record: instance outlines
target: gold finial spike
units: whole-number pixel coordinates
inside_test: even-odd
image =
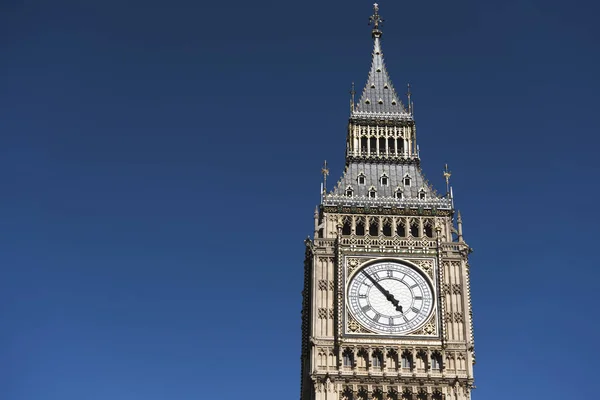
[[[383,32],[379,29],[381,25],[382,26],[384,21],[379,14],[379,6],[376,2],[373,5],[374,14],[373,15],[369,17],[369,25],[373,25],[372,36],[374,38],[376,38],[381,37],[382,33]]]
[[[350,108],[352,113],[354,111],[355,103],[355,93],[356,95],[355,88],[355,84],[356,83],[352,82],[350,94],[351,94],[351,103]]]
[[[411,86],[409,82],[407,85],[407,94],[406,92],[408,103],[408,109],[409,113],[412,113],[412,109],[411,94],[412,96],[411,90]]]
[[[324,163],[323,168],[322,166],[321,172],[323,175],[323,195],[327,194],[326,193],[327,187],[327,177],[329,174],[329,170],[327,166],[327,162],[325,159]]]
[[[451,173],[448,168],[448,164],[445,164],[445,168],[443,172],[443,176],[445,177],[447,190],[447,195],[450,191],[449,184],[449,180],[452,174]]]

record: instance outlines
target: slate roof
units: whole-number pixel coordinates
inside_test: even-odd
[[[398,95],[393,85],[384,62],[383,53],[381,47],[379,35],[374,35],[374,46],[372,56],[372,63],[368,78],[359,101],[355,106],[352,115],[357,116],[371,114],[391,114],[407,116],[409,115]]]
[[[389,164],[362,162],[353,162],[348,165],[334,189],[326,194],[324,200],[324,204],[362,204],[366,202],[383,203],[399,206],[408,204],[413,205],[421,205],[425,207],[451,208],[451,201],[448,197],[439,195],[425,178],[419,166],[413,163],[409,164]],[[426,196],[424,200],[418,198],[420,189],[425,189]],[[376,198],[372,199],[368,195],[372,187],[376,190]],[[398,187],[402,192],[402,198],[398,199],[394,196]],[[388,179],[387,185],[382,184],[381,177],[385,174]],[[353,191],[351,198],[346,195],[346,190],[349,186]],[[365,184],[359,184],[359,177],[362,173],[365,178]],[[410,177],[410,185],[406,186],[403,181],[405,177]]]

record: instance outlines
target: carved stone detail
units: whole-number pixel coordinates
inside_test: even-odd
[[[420,267],[422,271],[426,273],[431,279],[434,279],[434,264],[432,260],[430,259],[409,259],[407,260],[415,264]]]
[[[349,332],[356,333],[372,333],[372,332],[366,329],[358,322],[356,320],[351,314],[350,312],[347,312],[347,327]]]
[[[430,317],[428,321],[418,330],[412,333],[414,335],[433,336],[437,336],[436,319],[436,315],[434,312]]]
[[[347,275],[350,276],[356,268],[357,269],[365,261],[364,259],[351,257],[352,258],[347,258]]]

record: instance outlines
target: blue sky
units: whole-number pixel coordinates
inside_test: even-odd
[[[296,2],[98,1],[92,2],[3,0],[0,4],[0,296],[2,307],[0,397],[9,400],[99,399],[298,398],[303,240],[312,230],[312,213],[318,201],[321,163],[329,160],[331,185],[342,172],[350,83],[354,80],[362,91],[370,63],[371,39],[367,23],[370,1]],[[594,2],[541,0],[482,2],[380,2],[384,25],[383,47],[389,72],[399,91],[411,82],[424,172],[431,182],[443,189],[442,166],[449,163],[457,206],[463,213],[465,238],[475,250],[471,259],[477,360],[474,399],[537,398],[544,399],[597,398],[595,339],[599,336],[597,234],[599,100],[598,5]]]

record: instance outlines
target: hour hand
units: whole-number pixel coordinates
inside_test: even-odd
[[[377,287],[386,298],[389,302],[390,301],[395,307],[398,312],[403,313],[402,306],[400,305],[398,300],[394,298],[395,297],[372,277],[370,275],[363,271],[363,272],[368,279]]]

